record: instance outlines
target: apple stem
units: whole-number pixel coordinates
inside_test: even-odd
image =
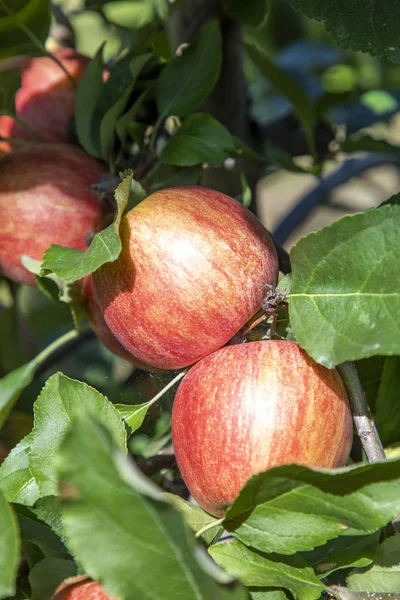
[[[371,463],[387,459],[374,421],[363,389],[355,366],[353,362],[344,362],[336,367],[343,380],[349,396],[352,413],[357,432],[368,460]]]
[[[212,528],[219,527],[224,521],[225,517],[223,517],[206,525],[199,530],[195,533],[195,537],[197,538],[199,537],[209,530],[214,529]]]
[[[162,397],[169,389],[175,385],[178,381],[184,377],[189,369],[187,367],[186,369],[182,371],[174,378],[158,393],[149,401],[149,407]]]

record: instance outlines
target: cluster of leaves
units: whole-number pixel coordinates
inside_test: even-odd
[[[346,584],[349,591],[400,592],[400,537],[389,524],[400,512],[400,458],[376,464],[358,464],[333,472],[296,466],[277,467],[250,480],[223,520],[218,520],[176,495],[163,492],[140,473],[129,455],[154,401],[118,404],[87,384],[58,373],[49,378],[33,406],[33,428],[10,452],[0,468],[0,598],[49,600],[58,584],[65,578],[83,572],[104,584],[108,594],[122,598],[242,599],[267,600],[316,600],[326,593],[334,594],[332,583]],[[205,164],[219,166],[229,158],[245,158],[294,170],[302,170],[287,153],[268,146],[262,154],[251,149],[208,113],[198,111],[217,83],[222,63],[221,31],[217,19],[203,25],[188,47],[173,55],[166,35],[167,3],[153,1],[149,15],[111,66],[109,78],[103,78],[103,48],[95,54],[78,88],[75,128],[78,143],[90,154],[105,161],[113,172],[132,167],[134,172],[125,173],[115,195],[117,210],[114,222],[95,237],[87,252],[53,246],[46,254],[38,272],[41,279],[53,276],[70,284],[117,258],[120,252],[119,223],[123,212],[154,190],[171,185],[200,182]],[[400,417],[397,392],[400,382],[400,206],[396,196],[383,206],[341,220],[300,240],[291,253],[293,275],[287,283],[290,325],[285,335],[294,337],[313,359],[329,367],[355,360],[385,445],[400,443]],[[396,10],[390,20],[386,0],[368,12],[351,9],[346,1],[320,3],[292,0],[293,7],[326,23],[338,41],[353,48],[397,57]],[[0,57],[38,53],[48,34],[51,6],[44,0],[0,1]],[[289,100],[304,132],[314,171],[320,170],[315,134],[321,112],[292,75],[272,61],[262,48],[248,42],[246,56],[270,84]],[[0,424],[4,423],[18,399],[34,395],[34,376],[61,342],[55,342],[24,365],[17,352],[6,366],[7,374],[0,380]],[[251,29],[265,21],[266,3],[235,0],[222,0],[224,13]],[[132,3],[87,1],[85,8],[100,14],[123,38],[127,28],[122,5]],[[340,148],[347,152],[365,151],[399,157],[399,148],[365,136],[348,138]],[[14,93],[20,83],[16,72],[0,78],[0,110],[12,113]],[[170,441],[168,415],[165,421],[140,457],[150,456]],[[0,316],[3,328],[16,324],[13,305]],[[385,35],[371,35],[371,26],[379,32],[385,24]],[[242,199],[250,197],[244,177]],[[61,341],[70,341],[78,335],[74,330]],[[107,395],[116,400],[112,387]]]

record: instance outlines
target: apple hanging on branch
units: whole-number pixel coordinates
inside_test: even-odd
[[[271,340],[226,347],[215,352],[194,365],[182,381],[177,391],[172,411],[172,438],[178,466],[188,489],[200,506],[215,516],[222,516],[238,495],[241,489],[252,476],[274,466],[295,463],[311,467],[336,468],[346,464],[351,448],[353,436],[352,417],[344,384],[336,370],[330,370],[315,362],[295,342]]]
[[[21,57],[15,64],[21,69],[21,86],[16,94],[15,101],[16,116],[29,126],[32,131],[25,129],[14,119],[7,115],[0,115],[0,137],[34,141],[35,132],[40,141],[57,142],[66,142],[71,141],[71,136],[68,131],[68,122],[75,112],[76,91],[63,69],[49,55],[35,58]],[[61,48],[54,51],[53,55],[63,66],[74,82],[78,83],[82,77],[90,59],[69,48]],[[9,142],[0,142],[0,151],[10,151],[12,146]],[[8,65],[13,68],[15,60]]]
[[[21,256],[26,255],[39,261],[51,244],[59,244],[76,249],[86,249],[91,235],[101,228],[102,212],[102,204],[93,194],[90,188],[106,171],[104,166],[78,148],[68,144],[54,144],[44,143],[17,149],[0,159],[0,272],[19,283],[35,284],[34,276],[21,264]]]
[[[119,341],[133,356],[151,368],[166,369],[178,369],[190,365],[224,345],[258,310],[268,288],[276,284],[278,272],[278,260],[271,236],[252,213],[230,197],[206,188],[193,186],[167,189],[154,193],[125,215],[121,222],[120,233],[122,244],[121,254],[116,261],[104,265],[93,274],[94,291],[108,326]]]

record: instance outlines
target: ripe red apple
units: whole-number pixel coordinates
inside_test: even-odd
[[[182,187],[162,190],[153,194],[124,216],[120,228],[122,251],[117,261],[105,265],[93,274],[94,289],[108,325],[113,333],[131,354],[150,367],[162,369],[177,369],[192,364],[225,344],[256,313],[269,286],[277,283],[278,261],[271,237],[259,221],[246,209],[233,199],[218,192],[200,187]]]
[[[20,259],[23,254],[40,261],[46,249],[54,243],[77,249],[86,249],[88,236],[101,227],[102,204],[91,192],[90,185],[96,182],[106,169],[102,165],[75,146],[64,144],[49,144],[45,143],[18,149],[0,159],[0,272],[18,282],[34,285],[34,276],[21,264]]]
[[[84,303],[86,308],[90,324],[97,338],[113,353],[139,368],[145,368],[145,366],[133,357],[122,345],[113,334],[107,324],[104,318],[103,313],[94,295],[92,276],[90,275],[84,278],[82,291]]]
[[[278,465],[296,463],[312,467],[331,468],[346,465],[352,442],[352,417],[345,387],[336,370],[329,370],[315,362],[294,342],[272,340],[225,347],[208,356],[192,367],[181,383],[177,391],[172,411],[172,437],[178,465],[187,487],[200,506],[213,515],[222,516],[238,495],[242,487],[253,475]]]
[[[75,105],[76,91],[59,65],[48,56],[34,58],[22,57],[15,63],[6,63],[6,67],[11,68],[16,66],[20,67],[22,84],[16,94],[15,101],[17,117],[29,125],[38,135],[42,141],[61,142],[67,142],[71,140],[68,134],[68,121],[75,112]],[[83,75],[90,59],[69,48],[61,48],[54,51],[53,55],[59,60],[74,80],[78,83]],[[0,115],[0,137],[33,140],[32,135],[23,128],[12,118],[6,115]],[[11,144],[4,142],[0,142],[0,150],[10,151]]]
[[[57,589],[51,600],[118,600],[118,598],[112,597],[106,594],[103,587],[98,583],[89,579],[86,575],[66,579]]]

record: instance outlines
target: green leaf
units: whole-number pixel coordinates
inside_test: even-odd
[[[132,173],[130,172],[123,179],[115,191],[115,197],[117,204],[117,213],[113,223],[101,232],[96,234],[88,250],[83,251],[67,248],[57,245],[53,245],[45,252],[42,264],[41,274],[44,276],[52,272],[65,281],[77,281],[96,270],[106,262],[112,262],[117,259],[121,251],[121,242],[119,236],[119,227],[122,216],[128,201],[131,188],[132,178]]]
[[[282,587],[290,591],[296,600],[318,600],[323,591],[327,589],[318,579],[311,568],[299,558],[289,559],[285,556],[285,562],[282,562],[282,557],[271,555],[263,555],[247,548],[238,542],[231,542],[214,545],[209,548],[209,552],[216,562],[230,574],[237,578],[247,586],[257,586]]]
[[[60,450],[58,463],[62,482],[67,485],[70,492],[63,505],[63,518],[68,545],[85,571],[94,579],[102,583],[108,594],[130,600],[163,600],[170,598],[176,600],[221,600],[225,599],[243,600],[247,597],[244,591],[236,586],[226,589],[203,571],[197,560],[197,555],[210,568],[217,568],[207,562],[205,553],[198,547],[194,556],[194,539],[190,537],[178,512],[169,504],[156,486],[133,470],[127,458],[112,446],[106,432],[89,418],[81,416],[73,421],[73,425]]]
[[[47,37],[50,25],[50,4],[48,0],[0,0],[0,60],[5,58],[23,55],[36,55],[42,52],[40,45]]]
[[[204,532],[201,537],[207,545],[211,544],[215,538],[223,529],[218,525],[219,521],[207,513],[202,509],[190,503],[177,495],[169,493],[165,493],[165,495],[170,503],[172,503],[177,508],[184,518],[185,522],[192,531],[196,533],[205,527],[215,523],[215,527]]]
[[[98,102],[104,92],[105,85],[103,79],[103,44],[95,56],[86,68],[77,90],[76,97],[76,109],[75,113],[76,127],[76,132],[80,143],[88,153],[97,158],[102,158],[101,149],[98,137],[98,132],[99,124],[94,117]]]
[[[315,157],[316,152],[315,147],[314,133],[317,117],[315,106],[305,93],[299,83],[290,75],[286,71],[275,65],[263,51],[255,45],[247,44],[246,50],[250,58],[264,77],[270,81],[272,85],[288,99],[304,130],[309,149],[311,155]]]
[[[394,60],[399,60],[399,38],[398,34],[399,18],[399,6],[391,0],[381,0],[372,3],[367,0],[358,0],[352,3],[345,0],[325,0],[321,2],[314,0],[291,0],[292,7],[310,18],[325,22],[325,26],[339,45],[357,51],[367,52],[371,54],[380,56],[387,55]]]
[[[251,600],[292,600],[293,597],[284,591],[283,590],[279,590],[268,588],[252,588],[250,592],[250,596]]]
[[[112,403],[96,390],[86,384],[69,378],[60,373],[52,376],[47,382],[34,406],[34,423],[29,460],[31,471],[36,480],[41,496],[56,495],[58,491],[56,477],[56,453],[69,427],[73,416],[83,410],[90,412],[99,420],[108,426],[114,437],[115,442],[122,448],[126,449],[126,433],[124,425]]]
[[[20,547],[17,522],[14,513],[0,491],[0,582],[0,598],[5,598],[14,594],[15,588],[15,580],[19,563],[19,554]]]
[[[229,157],[235,154],[235,147],[233,137],[224,126],[208,114],[200,113],[196,113],[187,117],[182,125],[170,139],[167,144],[163,149],[160,156],[160,161],[167,164],[182,166],[192,166],[203,163],[217,164],[222,163]]]
[[[330,368],[345,361],[360,359],[375,355],[400,354],[400,206],[386,206],[363,213],[345,217],[326,227],[301,239],[291,251],[292,275],[292,285],[289,300],[290,323],[296,340],[316,361]]]
[[[232,18],[244,24],[256,27],[262,24],[266,17],[268,10],[268,0],[250,0],[246,2],[242,0],[223,0],[222,4],[225,12]]]
[[[326,577],[335,570],[351,567],[364,567],[370,564],[373,560],[378,545],[381,531],[379,530],[371,535],[363,536],[353,536],[343,535],[338,538],[329,541],[323,546],[317,547],[313,551],[302,553],[302,556],[309,565],[313,567],[316,573],[320,576]]]
[[[113,404],[118,411],[120,416],[125,422],[128,426],[131,434],[138,429],[139,429],[142,424],[147,413],[148,409],[151,405],[151,401],[142,404],[136,405]]]
[[[374,559],[374,563],[367,569],[357,569],[352,571],[347,579],[348,588],[354,591],[373,592],[381,592],[400,593],[400,533],[387,539],[379,545]]]
[[[205,100],[212,90],[219,76],[222,61],[221,38],[218,22],[214,20],[202,27],[188,47],[183,50],[181,56],[175,56],[163,69],[158,80],[157,93],[157,106],[161,119],[171,115],[182,117],[192,112]]]
[[[37,519],[36,515],[29,509],[17,505],[17,514],[20,530],[23,554],[25,545],[36,546],[40,552],[41,558],[47,557],[60,558],[69,558],[69,554],[65,546],[58,535],[46,524]]]
[[[399,396],[400,384],[400,357],[388,357],[385,362],[375,406],[375,421],[383,444],[388,445],[400,442],[400,400]]]
[[[31,506],[36,502],[40,495],[37,483],[31,472],[29,464],[29,455],[32,439],[32,432],[14,447],[0,467],[0,487],[7,501],[24,505]]]
[[[45,558],[34,566],[31,570],[29,576],[29,580],[32,592],[31,600],[51,600],[54,593],[57,588],[64,580],[77,574],[77,565],[71,560],[55,558]]]
[[[19,69],[9,69],[0,71],[0,114],[5,114],[10,113],[15,114],[15,95],[17,91],[21,86],[21,74]]]
[[[37,363],[35,359],[4,376],[0,381],[0,427],[3,425],[9,414],[19,397],[22,391],[32,382],[35,371],[37,367]]]
[[[228,511],[223,526],[243,543],[262,551],[289,554],[313,549],[342,534],[351,535],[366,535],[374,532],[384,526],[400,512],[400,459],[385,462],[333,470],[321,470],[292,465],[276,467],[254,477],[246,484],[239,496]]]
[[[362,136],[360,137],[349,137],[341,144],[341,150],[348,153],[357,152],[374,152],[388,154],[400,157],[400,148],[384,140],[375,139],[369,136]]]
[[[63,529],[61,511],[59,506],[58,497],[54,496],[47,496],[42,498],[41,498],[36,502],[35,506],[30,508],[30,509],[39,519],[45,523],[64,541],[64,533]]]
[[[201,166],[187,167],[189,168],[174,167],[158,162],[154,170],[154,175],[152,184],[150,190],[152,192],[169,187],[188,185],[195,185],[199,183],[202,171]]]
[[[105,85],[103,94],[100,99],[99,105],[96,110],[96,116],[100,122],[99,139],[101,151],[101,155],[105,161],[109,161],[112,156],[115,142],[117,121],[124,111],[135,85],[137,77],[144,66],[150,60],[151,54],[144,54],[133,58],[129,55],[112,69],[109,79]]]

